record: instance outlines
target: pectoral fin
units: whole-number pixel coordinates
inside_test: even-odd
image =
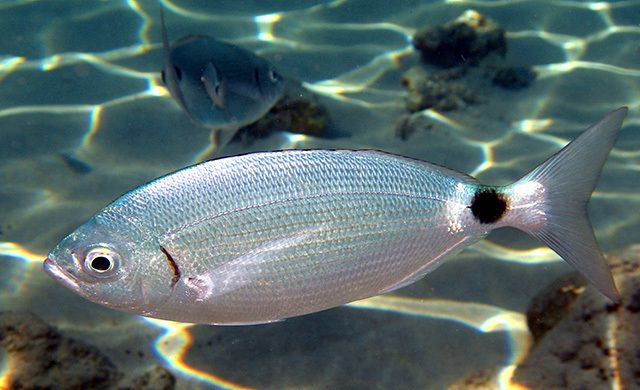
[[[194,293],[196,301],[205,301],[234,291],[247,286],[263,283],[268,283],[269,275],[265,275],[264,270],[270,268],[264,265],[279,260],[291,253],[295,253],[298,249],[298,245],[304,242],[310,237],[317,234],[324,227],[317,227],[298,232],[293,235],[270,241],[206,272],[196,275],[191,275],[184,279],[184,283]]]
[[[206,92],[216,107],[226,111],[226,84],[213,64],[210,62],[206,65],[200,80],[203,82]]]

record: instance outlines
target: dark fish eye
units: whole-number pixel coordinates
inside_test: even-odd
[[[182,80],[182,72],[180,68],[176,66],[174,66],[174,70],[176,74],[177,79],[180,81]]]
[[[104,277],[111,276],[116,270],[118,263],[118,255],[108,248],[94,248],[86,255],[84,262],[84,267],[87,272],[93,276],[98,277]]]
[[[274,69],[270,69],[268,74],[271,81],[275,83],[276,82],[280,80],[280,76]]]
[[[161,72],[161,79],[163,84],[166,85],[166,78],[164,68]]]
[[[99,256],[92,259],[90,265],[93,270],[100,272],[104,272],[110,269],[112,265],[112,260],[109,258],[105,256]]]

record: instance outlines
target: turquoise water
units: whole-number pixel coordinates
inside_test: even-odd
[[[435,162],[473,175],[490,184],[504,184],[520,177],[609,111],[626,104],[631,110],[589,207],[596,235],[605,253],[640,242],[640,214],[638,188],[640,181],[640,73],[637,41],[640,37],[640,1],[607,2],[544,1],[401,1],[266,2],[198,1],[6,1],[0,2],[0,183],[0,309],[33,312],[64,333],[96,346],[126,373],[160,364],[177,377],[177,388],[235,387],[288,388],[443,388],[473,372],[508,367],[530,342],[521,316],[534,294],[570,268],[549,251],[518,232],[499,232],[470,248],[416,284],[381,298],[269,325],[248,327],[187,326],[147,320],[105,309],[75,295],[41,272],[41,263],[49,249],[91,215],[124,192],[154,178],[192,164],[209,145],[210,130],[195,126],[168,95],[158,77],[163,62],[159,23],[160,5],[164,8],[171,38],[203,33],[244,46],[270,59],[284,75],[300,81],[329,110],[337,137],[325,138],[276,133],[247,145],[236,142],[224,154],[287,148],[355,148],[378,149]],[[529,88],[517,91],[500,90],[478,75],[481,103],[451,112],[423,111],[421,118],[427,124],[402,141],[394,132],[405,111],[401,75],[420,60],[411,47],[411,37],[418,28],[446,22],[473,8],[506,28],[509,49],[504,64],[533,66],[539,77]],[[11,360],[4,358],[5,375],[12,375]]]

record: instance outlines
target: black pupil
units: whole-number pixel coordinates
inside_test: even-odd
[[[98,256],[91,260],[91,267],[96,270],[99,271],[103,272],[108,270],[109,269],[111,265],[111,260],[106,257],[102,256]]]

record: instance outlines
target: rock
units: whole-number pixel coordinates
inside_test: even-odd
[[[538,75],[529,67],[519,66],[521,67],[512,66],[510,67],[504,67],[497,70],[494,76],[493,81],[494,84],[506,89],[516,90],[528,87],[535,79]]]
[[[64,388],[75,389],[107,389],[112,388],[122,376],[118,371],[113,363],[96,348],[79,341],[66,337],[37,317],[31,314],[14,312],[2,312],[0,316],[0,344],[7,354],[9,358],[10,375],[8,375],[8,384],[10,389],[32,389],[61,388],[59,384],[64,384]]]
[[[176,378],[167,370],[158,366],[153,367],[139,376],[127,381],[123,372],[95,347],[78,340],[65,336],[33,314],[16,312],[1,312],[0,317],[0,344],[8,357],[9,374],[7,383],[10,389],[87,389],[154,390],[171,390],[175,388]]]
[[[403,140],[407,140],[416,130],[429,130],[433,129],[434,125],[429,120],[429,119],[419,113],[414,113],[416,114],[406,115],[401,118],[396,125],[395,130],[395,136]]]
[[[535,342],[538,342],[546,332],[553,328],[571,309],[578,297],[583,291],[588,282],[577,273],[572,273],[558,279],[548,286],[533,299],[527,312],[527,324]]]
[[[468,86],[468,84],[458,80],[464,76],[465,72],[464,68],[459,68],[429,73],[424,67],[416,66],[411,68],[402,76],[401,81],[402,85],[408,89],[408,95],[406,99],[406,107],[411,113],[430,108],[440,111],[450,111],[462,108],[468,105],[480,103],[480,100],[476,90]]]
[[[480,79],[491,80],[494,85],[513,90],[521,89],[530,85],[538,75],[528,66],[498,66],[494,63],[484,65],[475,71],[470,67],[479,65],[483,59],[493,53],[505,56],[507,49],[505,31],[490,19],[472,10],[468,10],[455,20],[440,26],[423,28],[413,36],[413,46],[420,52],[423,62],[446,69],[428,73],[426,66],[414,66],[402,75],[401,82],[409,92],[406,100],[406,106],[409,112],[415,112],[426,109],[433,109],[444,112],[456,110],[471,105],[480,103],[480,87],[485,88],[491,84]]]
[[[146,372],[130,381],[130,383],[126,384],[121,383],[118,388],[121,390],[171,390],[175,388],[176,380],[174,376],[167,370],[159,366],[154,366]]]
[[[497,390],[501,389],[495,379],[498,374],[497,370],[495,371],[480,371],[462,379],[447,387],[447,390],[471,390],[475,389],[480,390]]]
[[[443,25],[421,29],[413,36],[413,47],[419,51],[424,62],[446,68],[464,65],[476,65],[489,54],[494,53],[504,56],[507,49],[505,31],[490,19],[472,10],[468,10],[456,19]]]
[[[282,97],[271,109],[268,113],[255,122],[239,129],[232,141],[241,141],[245,143],[251,143],[254,139],[267,137],[272,131],[286,131],[291,133],[302,134],[318,137],[327,137],[330,120],[328,112],[319,102],[316,96],[303,90],[302,87],[289,83]]]
[[[609,258],[612,272],[622,297],[621,304],[613,304],[591,287],[579,288],[572,282],[567,285],[570,292],[562,300],[571,299],[570,295],[578,293],[574,303],[567,309],[562,309],[567,312],[553,327],[545,332],[534,346],[527,357],[517,368],[512,379],[515,383],[534,389],[550,388],[581,389],[612,388],[616,382],[624,388],[640,388],[640,295],[640,245],[630,247],[618,256]],[[557,306],[552,297],[537,297],[536,302],[548,302],[547,311],[558,312]],[[543,293],[557,296],[558,288],[549,288]],[[543,313],[546,309],[538,303],[535,312]]]

